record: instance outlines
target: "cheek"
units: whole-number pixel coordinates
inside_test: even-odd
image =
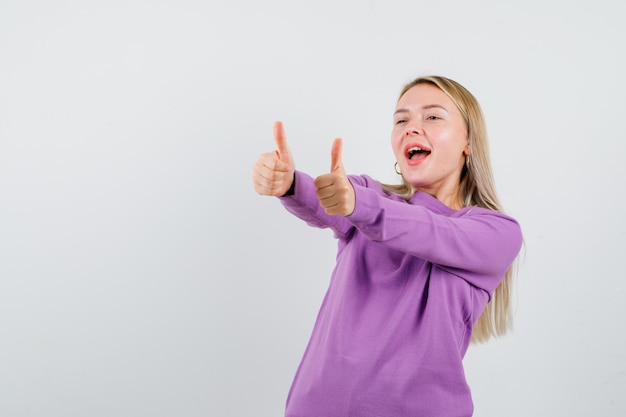
[[[393,142],[392,145],[392,150],[397,162],[400,162],[403,158],[404,160],[404,153],[399,142]]]
[[[445,141],[450,153],[456,154],[465,150],[467,146],[468,142],[466,133],[462,130],[456,130],[458,131],[453,131],[446,135],[445,136]]]
[[[466,148],[464,147],[468,146],[469,141],[467,129],[463,126],[457,129],[455,133],[455,137],[458,139],[459,145],[462,148]]]

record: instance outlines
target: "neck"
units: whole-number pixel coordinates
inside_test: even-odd
[[[413,192],[418,192],[416,191],[424,192],[429,194],[447,206],[455,210],[463,208],[462,200],[460,194],[458,185],[454,190],[433,190],[426,187],[413,187]]]

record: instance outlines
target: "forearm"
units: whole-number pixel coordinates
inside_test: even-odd
[[[352,225],[343,216],[331,215],[327,214],[320,204],[316,194],[316,189],[313,178],[302,172],[296,171],[294,175],[294,181],[291,188],[284,196],[280,197],[280,201],[288,211],[304,221],[311,226],[321,228],[332,228],[336,237],[344,237]]]
[[[440,213],[418,204],[412,204],[387,198],[374,190],[355,185],[356,201],[355,211],[346,218],[362,233],[369,239],[444,267],[454,268],[486,274],[496,274],[505,272],[517,254],[521,243],[521,232],[516,221],[500,213],[478,208],[465,209],[458,212]]]

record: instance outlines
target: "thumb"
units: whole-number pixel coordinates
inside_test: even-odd
[[[342,139],[338,138],[334,140],[331,151],[331,173],[339,169],[343,169],[342,154]]]
[[[273,129],[274,137],[277,148],[278,156],[280,160],[287,161],[289,158],[290,151],[289,149],[283,127],[282,122],[278,121],[274,123]]]

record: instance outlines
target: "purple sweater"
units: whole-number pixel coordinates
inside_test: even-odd
[[[297,171],[294,195],[279,199],[288,210],[312,226],[332,229],[338,241],[337,263],[308,344],[287,398],[286,417],[365,417],[472,416],[473,404],[461,362],[469,343],[473,326],[520,249],[522,238],[518,223],[506,215],[485,209],[470,207],[455,211],[426,193],[418,192],[407,202],[398,196],[387,194],[377,182],[366,176],[349,176],[356,195],[355,209],[350,216],[328,216],[318,203],[312,178]]]

